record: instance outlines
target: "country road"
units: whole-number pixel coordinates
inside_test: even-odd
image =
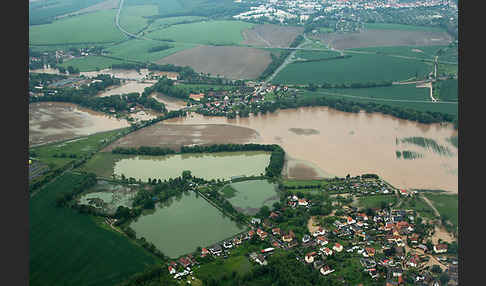
[[[437,217],[440,217],[440,215],[436,208],[433,205],[430,200],[426,197],[422,195],[421,196],[426,203],[433,209],[434,213]]]

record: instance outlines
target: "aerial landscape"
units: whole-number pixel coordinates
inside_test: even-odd
[[[459,132],[458,45],[458,0],[33,0],[29,0],[28,55],[28,105],[29,285],[256,285],[459,285],[459,191],[458,174]]]

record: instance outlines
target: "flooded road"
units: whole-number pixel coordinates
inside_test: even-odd
[[[367,173],[375,173],[397,187],[409,188],[440,189],[457,194],[458,186],[458,158],[457,149],[448,141],[450,137],[458,135],[451,125],[432,124],[428,125],[400,119],[378,113],[368,114],[363,112],[358,114],[342,112],[324,107],[305,107],[305,108],[282,110],[269,114],[246,118],[228,119],[220,117],[209,117],[196,114],[189,115],[185,118],[176,118],[164,121],[164,124],[226,124],[254,129],[259,135],[258,144],[278,144],[282,146],[291,160],[287,163],[287,172],[293,172],[294,176],[304,173],[304,177],[315,171],[316,177],[356,175]],[[447,156],[413,143],[405,138],[420,137],[432,140],[450,151]],[[397,157],[397,151],[411,151],[423,154],[420,159],[406,159]]]
[[[79,136],[89,135],[94,133],[128,127],[131,125],[127,121],[110,117],[102,113],[83,108],[71,103],[50,102],[29,103],[29,145],[33,145],[69,139]]]

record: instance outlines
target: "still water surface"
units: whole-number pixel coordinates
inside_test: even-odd
[[[245,227],[239,226],[202,198],[197,196],[194,192],[188,192],[180,197],[171,199],[169,203],[162,204],[158,204],[155,210],[149,214],[143,215],[129,225],[135,231],[138,237],[144,237],[166,255],[172,258],[195,251],[198,246],[203,247],[207,247],[221,240],[229,238],[234,235],[245,230]]]

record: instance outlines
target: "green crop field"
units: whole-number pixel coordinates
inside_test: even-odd
[[[415,210],[421,217],[424,217],[430,219],[434,219],[435,217],[433,209],[420,197],[417,197],[417,198],[409,200],[403,201],[400,207],[402,209],[408,210],[409,209]]]
[[[89,56],[85,57],[77,58],[67,61],[63,62],[64,63],[58,65],[66,68],[69,66],[73,66],[74,68],[78,68],[81,72],[94,71],[98,69],[100,70],[111,67],[112,64],[117,64],[122,63],[125,61],[116,59],[99,56]]]
[[[29,1],[29,24],[32,25],[44,24],[50,21],[54,20],[55,17],[63,15],[80,10],[99,3],[106,0],[86,0],[82,1],[76,0],[64,0],[60,1],[52,0],[46,0],[44,1]]]
[[[372,54],[353,54],[351,58],[339,59],[324,61],[297,63],[291,63],[278,74],[272,82],[282,84],[294,84],[321,83],[325,82],[332,83],[359,82],[382,81],[396,81],[405,80],[415,76],[423,77],[430,72],[433,68],[431,63],[425,63],[420,61],[380,55]]]
[[[444,30],[440,28],[436,27],[419,26],[409,25],[398,24],[378,23],[365,23],[365,29],[376,30],[395,30],[416,31],[428,31],[443,32]]]
[[[424,196],[430,200],[441,216],[446,218],[446,219],[451,221],[455,228],[458,226],[458,194],[454,194],[456,195],[444,194],[424,193]]]
[[[170,39],[177,42],[205,44],[225,44],[229,45],[234,44],[238,44],[244,40],[241,32],[247,28],[251,28],[253,24],[237,21],[210,21],[206,22],[201,22],[186,24],[174,25],[164,29],[155,31],[146,35],[148,38],[159,39]]]
[[[390,55],[403,56],[422,59],[426,59],[433,60],[438,51],[445,48],[447,46],[395,46],[391,47],[381,47],[361,48],[351,49],[351,51],[355,51],[374,52],[383,55]]]
[[[109,55],[117,58],[121,58],[127,60],[137,61],[144,62],[154,62],[177,52],[181,51],[185,49],[193,48],[196,45],[189,44],[168,42],[164,42],[145,40],[135,39],[131,39],[131,40],[112,46],[106,49],[110,53]],[[165,50],[154,52],[149,52],[149,49],[155,47],[164,45],[168,45],[173,47]]]
[[[120,20],[120,26],[127,31],[135,34],[139,32],[148,25],[148,16],[157,15],[157,6],[153,5],[139,5],[137,6],[128,6],[123,8],[120,17],[119,22]]]
[[[341,99],[349,101],[364,103],[371,102],[379,104],[383,104],[411,109],[424,112],[426,111],[447,113],[457,117],[458,113],[458,105],[454,103],[448,103],[434,102],[430,101],[429,92],[428,88],[416,88],[415,85],[394,85],[387,87],[363,88],[358,88],[354,89],[350,88],[342,89],[320,89],[314,92],[308,91],[299,94],[300,98],[309,97],[324,97],[332,99]]]
[[[29,44],[46,45],[53,44],[102,43],[115,42],[126,38],[115,26],[114,22],[116,10],[105,10],[58,20],[50,24],[31,26],[29,29]]]
[[[458,101],[458,83],[457,79],[450,79],[443,81],[439,82],[439,99],[443,101]]]
[[[70,208],[55,207],[55,200],[60,195],[71,191],[73,186],[82,181],[82,176],[71,173],[66,173],[47,186],[30,200],[29,232],[30,236],[29,251],[29,271],[30,285],[115,285],[130,276],[143,270],[148,266],[158,263],[158,259],[117,232],[100,226],[97,222],[102,219],[82,214]]]

